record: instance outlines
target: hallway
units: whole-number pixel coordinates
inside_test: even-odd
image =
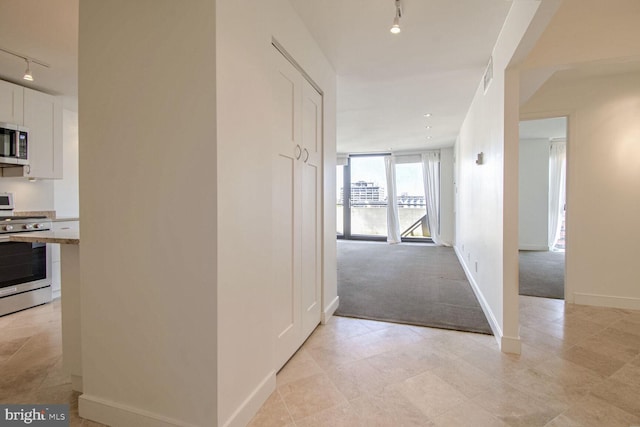
[[[520,296],[523,348],[522,357],[500,353],[492,336],[363,320],[334,317],[325,325],[318,328],[278,375],[276,390],[251,423],[252,427],[273,426],[448,426],[631,426],[640,422],[640,312],[564,304],[563,301]],[[70,403],[71,426],[101,426],[77,416],[77,393],[72,392],[69,378],[61,372],[60,303],[56,302],[0,318],[0,403]]]

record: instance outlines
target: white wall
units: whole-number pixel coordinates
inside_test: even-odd
[[[519,250],[548,250],[548,243],[549,167],[549,154],[550,144],[549,139],[520,139],[519,152]]]
[[[79,176],[78,153],[78,112],[67,109],[63,109],[63,178],[59,180],[55,180],[53,185],[54,197],[54,205],[57,217],[77,217],[79,213]]]
[[[631,58],[640,56],[640,44],[638,40],[640,33],[638,0],[562,0],[557,12],[521,66],[531,69],[541,69],[565,64],[575,64],[589,62],[602,62],[606,58]]]
[[[245,0],[236,2],[218,1],[217,8],[218,148],[219,255],[218,308],[219,406],[218,425],[245,425],[275,386],[273,351],[274,334],[271,322],[271,231],[272,215],[280,215],[271,211],[272,151],[269,135],[271,130],[270,109],[271,104],[270,77],[273,71],[271,38],[275,37],[320,87],[324,92],[324,165],[328,172],[324,176],[325,206],[323,257],[323,304],[327,316],[331,314],[337,300],[335,245],[335,122],[336,89],[335,73],[287,0],[274,0],[259,2]],[[247,223],[261,227],[246,227]]]
[[[517,125],[517,93],[518,83],[505,70],[537,9],[539,1],[513,3],[493,52],[494,78],[485,94],[480,84],[463,124],[456,144],[457,186],[456,221],[456,250],[483,307],[498,341],[503,351],[516,352],[520,350],[518,331],[517,224],[517,205],[513,211],[503,202],[506,197],[517,198]],[[478,166],[475,161],[479,152],[484,152],[484,164]],[[516,165],[508,169],[508,162],[514,159]]]
[[[640,216],[640,123],[640,72],[580,78],[580,73],[573,74],[569,71],[550,80],[523,108],[523,113],[539,116],[547,112],[563,110],[570,111],[567,168],[567,236],[566,273],[567,287],[570,291],[566,298],[569,302],[640,309],[640,290],[638,286],[637,257],[638,226],[637,220]]]
[[[14,194],[14,199],[15,211],[49,211],[54,210],[53,180],[39,180],[32,182],[25,178],[0,178],[0,192],[9,192]]]
[[[245,425],[275,387],[271,317],[271,216],[271,178],[270,103],[271,39],[274,35],[325,92],[324,161],[330,173],[325,175],[326,195],[324,233],[324,286],[325,308],[336,300],[335,257],[335,73],[286,0],[217,2],[215,16],[211,1],[187,2],[82,2],[80,12],[80,177],[82,229],[82,284],[88,284],[83,296],[83,353],[85,392],[81,399],[81,413],[111,424],[140,423],[140,414],[174,423],[205,425]],[[173,227],[177,218],[185,218],[197,228],[186,234],[183,227]],[[118,217],[118,229],[104,227]]]
[[[637,0],[563,0],[560,7],[536,45],[522,64],[523,75],[548,70],[563,70],[553,77],[523,107],[523,118],[541,118],[569,114],[567,181],[567,242],[565,284],[566,300],[570,302],[640,309],[638,298],[637,280],[631,270],[634,263],[629,235],[635,228],[633,216],[637,211],[638,194],[623,176],[637,178],[637,151],[629,140],[629,135],[637,140],[637,120],[632,119],[632,114],[637,114],[637,81],[633,75],[605,76],[626,69],[628,73],[636,69],[640,57],[640,28],[637,24],[640,16]],[[611,232],[598,233],[594,241],[594,227],[612,226]],[[594,195],[601,198],[593,204]]]
[[[215,4],[210,0],[178,2],[168,0],[114,1],[87,0],[80,3],[79,46],[79,95],[80,179],[82,321],[82,346],[84,393],[80,398],[80,415],[112,425],[215,425],[217,418],[217,229],[216,66]],[[193,226],[188,232],[182,224]]]

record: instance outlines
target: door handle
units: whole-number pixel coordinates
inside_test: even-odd
[[[305,147],[304,151],[305,157],[303,161],[306,163],[308,161],[309,157],[309,152]]]
[[[295,152],[296,153],[295,156],[296,160],[299,160],[301,156],[302,152],[300,145],[296,145]]]

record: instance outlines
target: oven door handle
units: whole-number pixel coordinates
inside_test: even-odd
[[[10,240],[10,236],[8,235],[1,235],[0,238],[0,243],[9,242]]]

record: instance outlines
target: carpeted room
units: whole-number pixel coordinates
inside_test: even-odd
[[[338,292],[340,304],[336,315],[394,322],[490,334],[491,329],[460,264],[452,248],[427,244],[403,243],[392,245],[382,242],[338,240]]]
[[[382,242],[350,240],[338,240],[338,293],[341,303],[335,315],[481,333],[492,334],[491,329],[476,297],[452,248],[430,244],[403,243],[392,245]],[[520,295],[564,299],[564,251],[520,251]]]

